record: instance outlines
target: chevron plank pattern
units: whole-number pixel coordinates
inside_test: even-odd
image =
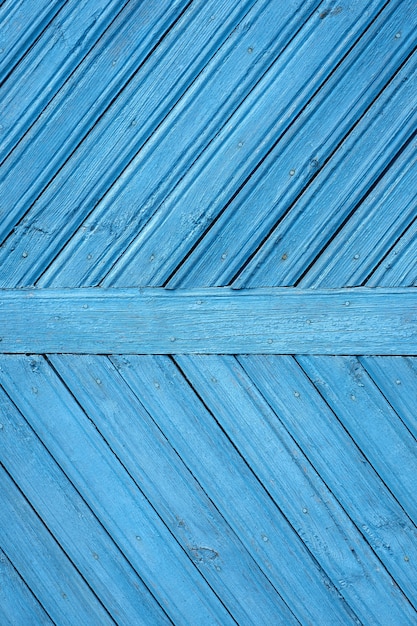
[[[228,288],[230,292],[258,288],[336,289],[362,287],[414,288],[417,284],[417,194],[416,79],[417,7],[414,0],[287,0],[134,0],[60,1],[6,0],[0,5],[1,162],[0,183],[0,289],[150,288],[181,289]],[[417,623],[417,357],[406,349],[400,356],[370,355],[356,348],[346,354],[178,354],[50,354],[0,353],[0,624],[42,624],[309,625],[357,624],[382,626]]]

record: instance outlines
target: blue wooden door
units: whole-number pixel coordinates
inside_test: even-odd
[[[320,625],[351,624],[402,625],[417,623],[417,376],[416,45],[417,7],[414,0],[238,0],[6,0],[0,5],[1,155],[0,201],[0,624],[31,624]]]

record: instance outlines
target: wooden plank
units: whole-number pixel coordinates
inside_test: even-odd
[[[0,240],[4,239],[35,201],[54,176],[101,117],[112,102],[144,63],[156,44],[170,29],[187,4],[187,0],[161,0],[150,17],[143,3],[129,3],[112,24],[103,38],[84,60],[43,113],[2,166],[2,177],[0,181],[0,189],[4,203],[0,209]],[[119,130],[131,135],[137,132],[129,126],[134,113],[128,123]],[[131,98],[135,88],[133,84],[127,96]],[[46,233],[51,226],[49,222],[45,227]],[[20,181],[18,186],[14,185],[17,177]],[[37,226],[43,228],[38,218]],[[59,184],[63,184],[62,177]]]
[[[225,41],[255,0],[243,0],[237,4],[226,0],[161,0],[150,13],[148,3],[129,3],[122,15],[122,32],[118,32],[119,24],[114,23],[98,50],[94,50],[55,101],[4,164],[4,175],[0,183],[0,237],[9,236],[6,247],[8,259],[0,259],[3,271],[0,278],[4,286],[16,286],[18,273],[36,273],[40,264],[44,270],[72,233],[84,220],[201,72],[210,58]],[[23,266],[16,261],[21,258],[20,245],[25,247],[30,263]],[[24,215],[22,222],[13,230]]]
[[[112,617],[117,623],[142,625],[171,623],[131,565],[123,556],[106,531],[14,405],[0,388],[0,454],[2,463],[54,538],[59,544]],[[49,566],[48,561],[34,560],[34,565],[41,571]],[[37,402],[38,388],[31,386],[33,402]],[[9,522],[13,527],[13,518]]]
[[[174,538],[137,485],[119,461],[95,427],[57,375],[42,357],[0,355],[0,361],[2,386],[83,498],[171,620],[175,623],[184,624],[193,623],[197,614],[199,624],[206,626],[236,624],[227,610]],[[19,527],[13,527],[10,533],[10,542],[19,532]],[[33,386],[37,389],[35,403],[33,399]],[[2,524],[10,515],[5,510]],[[24,512],[18,519],[28,520]],[[89,623],[86,617],[83,622]]]
[[[287,288],[256,289],[239,291],[226,288],[213,288],[189,290],[141,289],[109,289],[88,288],[68,290],[0,290],[0,320],[1,336],[0,349],[2,353],[152,354],[210,353],[215,354],[267,353],[290,354],[417,354],[417,292],[409,289],[386,289],[351,288],[336,290],[304,290]]]
[[[416,217],[417,187],[417,142],[411,142],[409,146],[404,150],[369,196],[363,201],[343,228],[332,240],[297,286],[305,288],[334,288],[366,284],[367,278],[378,265],[392,246]]]
[[[360,357],[360,362],[390,404],[401,418],[405,425],[417,440],[417,361],[415,358],[401,357]]]
[[[301,624],[340,625],[353,622],[356,618],[331,581],[328,574],[312,553],[314,547],[304,544],[283,513],[281,508],[286,508],[280,497],[274,502],[268,490],[261,485],[248,464],[225,434],[215,417],[206,408],[190,385],[168,357],[128,356],[130,357],[111,357],[122,375],[181,457],[193,473],[207,494],[246,546],[274,586],[287,603]],[[289,485],[296,470],[292,463],[292,471],[288,477]],[[283,615],[284,622],[289,615]]]
[[[417,109],[415,105],[415,95],[417,88],[417,57],[415,53],[401,69],[360,121],[319,174],[312,184],[280,222],[234,283],[236,287],[249,287],[269,285],[294,285],[339,228],[370,190],[381,174],[407,142],[415,129],[417,121]]]
[[[106,286],[163,285],[236,193],[247,181],[259,164],[267,155],[343,58],[347,47],[355,43],[381,8],[380,2],[347,0],[342,11],[328,19],[322,19],[317,11],[300,30],[271,69],[252,91],[238,110],[223,127],[212,142],[139,233],[132,244],[102,283]],[[292,166],[285,167],[288,177]],[[252,215],[247,222],[243,217],[244,225],[252,221]]]
[[[84,0],[80,2],[68,1],[11,75],[3,89],[2,100],[2,141],[0,153],[0,162],[2,162],[76,68],[79,63],[97,41],[122,8],[118,0],[100,0],[92,4],[89,0]],[[28,22],[23,30],[27,31]]]
[[[409,15],[404,10],[404,4],[412,6],[415,2],[398,2],[389,4],[341,63],[331,77],[314,96],[288,131],[245,185],[183,263],[167,284],[171,287],[211,286],[229,284],[282,216],[291,206],[302,192],[316,177],[320,170],[342,141],[394,74],[415,45],[415,30],[417,22],[417,9]],[[401,39],[392,39],[392,32],[401,31]],[[328,198],[328,205],[338,197],[333,195]],[[277,280],[268,284],[281,284]],[[293,176],[289,173],[293,167]],[[391,40],[393,45],[386,45]]]
[[[297,360],[314,383],[362,451],[367,460],[375,469],[381,478],[413,521],[417,526],[417,466],[416,441],[357,360],[353,357],[318,357],[298,356]]]
[[[232,356],[183,356],[176,359],[194,388],[216,417],[237,448],[280,507],[347,602],[363,624],[382,623],[388,611],[394,623],[412,623],[415,612],[404,599],[402,592],[395,589],[395,583],[364,539],[361,532],[346,514],[344,501],[340,504],[329,490],[325,480],[321,477],[279,419],[282,412],[291,413],[295,422],[301,420],[306,431],[315,427],[309,423],[315,419],[315,408],[303,408],[311,399],[305,397],[305,376],[290,357],[275,361],[278,365],[270,379],[272,388],[277,391],[277,401],[269,406],[253,386],[253,382]],[[317,426],[317,444],[323,456],[339,454],[340,446],[333,446],[329,452],[327,441],[318,435],[322,427]],[[250,363],[262,373],[264,359],[253,360],[246,358],[243,363]],[[296,367],[285,367],[288,361]],[[343,448],[339,456],[346,455]],[[381,491],[373,497],[382,496]],[[300,402],[301,390],[304,397]],[[332,558],[336,552],[339,558]],[[310,448],[305,448],[307,456]]]
[[[0,65],[0,84],[4,81],[29,48],[55,15],[60,11],[66,0],[11,0],[1,8],[0,17],[0,40],[1,44]]]
[[[4,552],[0,549],[0,618],[3,626],[20,626],[28,624],[36,624],[40,626],[54,626],[50,618],[7,557]]]
[[[389,253],[368,280],[367,283],[370,287],[379,286],[417,286],[417,217],[400,239],[395,244]]]
[[[239,357],[240,362],[253,382],[276,413],[278,420],[283,423],[352,520],[359,532],[373,549],[392,577],[417,610],[416,591],[417,586],[417,529],[384,484],[372,466],[352,439],[348,432],[317,391],[307,376],[300,376],[301,370],[292,358],[280,356]],[[394,598],[397,594],[388,580],[381,598],[381,611],[387,601],[397,602]],[[313,381],[320,380],[323,387],[327,383],[319,374]],[[378,623],[386,623],[382,613]],[[397,596],[400,605],[405,606],[401,600],[401,596]],[[382,569],[378,575],[385,579]],[[399,616],[398,623],[403,621]]]
[[[173,535],[199,571],[218,595],[238,624],[286,624],[288,609],[270,582],[203,490],[183,461],[162,434],[160,430],[107,357],[60,355],[49,358],[51,362],[109,445],[141,488]],[[133,618],[128,623],[137,623]],[[154,384],[152,388],[158,393]]]
[[[0,464],[0,518],[2,546],[17,569],[55,624],[70,626],[74,624],[71,616],[76,615],[78,623],[92,624],[90,626],[115,625],[113,620],[95,596],[86,582],[48,531],[2,466]]]
[[[187,171],[271,66],[280,64],[279,57],[316,5],[315,1],[302,2],[298,0],[282,3],[260,0],[252,8],[219,49],[173,109],[125,170],[122,175],[70,240],[39,281],[40,286],[73,287],[97,284],[110,269],[135,237],[138,231]]]

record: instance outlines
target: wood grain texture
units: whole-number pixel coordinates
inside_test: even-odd
[[[335,156],[319,174],[312,185],[301,197],[294,209],[285,216],[235,282],[236,287],[248,287],[272,285],[294,285],[337,230],[365,197],[384,170],[403,148],[416,128],[417,118],[417,109],[414,96],[417,88],[417,56],[413,55],[404,65],[338,150]]]
[[[262,486],[249,464],[241,455],[214,414],[209,412],[194,390],[168,357],[129,356],[125,357],[111,357],[121,374],[182,458],[221,513],[244,543],[275,588],[286,602],[299,622],[303,624],[345,624],[355,620],[355,615],[335,587],[321,561],[315,558],[317,551],[308,542],[304,543],[285,515],[286,505],[281,495],[275,500],[271,497],[270,484]],[[289,485],[297,471],[294,467],[288,476]],[[281,620],[292,620],[291,615],[281,614]],[[302,505],[294,500],[293,506],[301,510]],[[246,435],[251,438],[250,430]]]
[[[394,581],[386,572],[384,567],[346,513],[346,497],[339,503],[328,487],[328,481],[320,477],[299,446],[285,427],[285,421],[281,417],[282,413],[292,417],[306,432],[305,437],[316,428],[315,439],[323,457],[335,455],[341,447],[326,442],[323,424],[315,425],[317,409],[323,411],[322,407],[314,406],[317,393],[308,391],[304,375],[290,357],[270,358],[277,366],[274,370],[263,368],[266,358],[242,358],[240,362],[256,371],[261,381],[263,371],[276,395],[268,394],[269,406],[256,390],[251,379],[232,356],[183,356],[175,358],[192,385],[213,413],[232,441],[313,553],[336,587],[363,624],[383,623],[388,605],[381,606],[380,597],[386,593],[386,602],[390,602],[390,612],[394,623],[413,623],[414,610],[403,599],[402,592],[396,590]],[[364,498],[377,498],[382,496],[382,490],[375,494],[369,489]],[[400,565],[402,560],[403,579],[408,569],[400,553],[397,558]],[[416,534],[411,532],[407,538],[409,546]],[[341,448],[340,457],[345,454],[346,445]],[[351,459],[347,466],[356,471]],[[309,456],[309,446],[303,448]]]
[[[354,127],[384,87],[390,92],[389,81],[415,45],[415,29],[417,22],[417,9],[406,14],[403,1],[389,4],[346,56],[329,79],[314,95],[290,128],[280,139],[265,160],[228,204],[219,218],[207,231],[194,249],[179,267],[167,284],[171,287],[186,287],[230,284],[273,228],[287,212],[299,215],[298,204],[302,199],[297,200],[301,193],[310,187],[308,214],[314,203],[314,194],[327,178],[334,178],[339,171],[341,180],[348,182],[346,155],[337,171],[332,171],[333,164],[338,157],[338,146],[352,131],[355,136]],[[281,251],[281,258],[276,259],[275,272],[260,284],[280,285],[279,267],[288,267],[297,258],[304,245],[294,246],[293,250],[280,243],[279,237],[270,236]],[[320,208],[321,214],[333,217],[345,207],[338,207],[339,195],[332,190]],[[401,40],[391,39],[392,31],[402,31]],[[363,144],[369,145],[369,138],[362,137]],[[415,3],[408,2],[409,8]]]
[[[417,526],[417,460],[415,439],[405,427],[396,413],[386,401],[355,357],[313,357],[301,356],[297,360],[315,384],[363,452],[378,474],[412,520]]]
[[[32,428],[94,513],[155,598],[173,622],[192,623],[197,613],[201,624],[225,626],[236,622],[205,580],[196,574],[195,566],[171,534],[141,490],[105,441],[58,376],[42,357],[0,355],[1,383],[11,399],[28,420]],[[2,526],[6,519],[15,519],[15,525],[10,528],[10,541],[21,532],[20,527],[30,526],[28,513],[4,510],[0,508]],[[51,556],[39,554],[30,563],[47,563],[55,558],[52,550]],[[101,620],[98,609],[93,615],[98,624],[107,622]],[[33,386],[37,389],[36,402],[33,401]],[[23,561],[26,555],[22,552],[21,557]],[[84,614],[81,608],[78,617]],[[56,580],[59,585],[59,576],[55,576]],[[83,620],[88,623],[87,615]]]
[[[244,0],[235,5],[226,0],[195,0],[189,10],[180,16],[190,0],[165,1],[158,3],[158,10],[148,15],[149,10],[140,3],[129,20],[130,4],[120,33],[114,24],[109,51],[107,40],[99,51],[94,51],[86,67],[80,66],[73,93],[69,87],[52,111],[52,119],[43,124],[40,120],[38,136],[25,138],[5,165],[4,178],[0,183],[0,192],[8,209],[0,211],[0,234],[10,234],[5,247],[6,256],[0,260],[4,270],[1,276],[2,286],[14,286],[17,281],[28,280],[28,274],[38,276],[56,255],[75,229],[79,227],[182,96],[255,1]],[[22,244],[31,262],[23,264],[17,262],[23,252]],[[16,175],[21,180],[18,190],[15,185]],[[10,228],[23,218],[13,233]],[[103,105],[97,106],[97,91]],[[146,19],[141,15],[143,9]]]
[[[81,624],[228,626],[415,626],[417,618],[417,396],[417,290],[417,262],[416,158],[417,4],[411,0],[0,0],[0,83],[2,90],[0,141],[0,625]]]
[[[73,626],[72,615],[76,615],[77,619],[94,626],[107,625],[115,625],[113,620],[98,600],[86,582],[51,535],[2,466],[0,466],[0,496],[1,500],[0,517],[2,546],[17,569],[55,624],[66,626]],[[39,563],[47,563],[47,567],[39,568]]]
[[[76,4],[67,2],[55,18],[30,49],[9,78],[4,88],[4,94],[2,98],[2,117],[3,137],[0,154],[0,162],[2,162],[48,104],[101,36],[124,5],[116,0],[99,0],[93,4],[87,0],[83,0]]]
[[[22,624],[31,624],[35,623],[40,626],[52,626],[53,623],[17,571],[4,552],[0,548],[0,603],[1,611],[0,613],[3,626],[22,626]]]
[[[417,354],[417,292],[407,289],[380,289],[352,288],[337,290],[303,290],[282,288],[243,290],[215,288],[189,290],[139,289],[104,289],[89,288],[65,290],[0,290],[0,326],[2,334],[0,349],[3,353],[149,354],[210,353],[219,354],[262,353],[296,354]]]
[[[390,287],[392,285],[416,287],[417,285],[417,215],[412,223],[402,236],[388,252],[380,265],[368,280],[367,284],[371,287],[378,285]]]
[[[284,4],[259,0],[249,11],[216,52],[153,134],[91,214],[82,224],[37,282],[40,286],[73,287],[98,284],[133,240],[137,233],[178,183],[197,158],[207,147],[224,124],[233,114],[271,66],[280,64],[279,57],[291,42],[297,25],[309,16],[317,3],[311,0],[304,2],[293,0]]]
[[[50,533],[66,553],[115,621],[124,624],[166,624],[170,622],[141,579],[117,547],[104,528],[26,421],[0,388],[0,409],[1,419],[0,454],[3,465],[18,485]],[[38,388],[32,385],[31,390],[33,402],[37,402]],[[44,558],[37,563],[40,570],[48,567],[48,560]],[[14,516],[8,522],[11,531],[16,530]]]
[[[46,26],[51,19],[61,10],[66,0],[17,0],[16,2],[10,1],[2,4],[0,15],[1,58],[0,65],[0,83],[4,81]]]
[[[401,418],[405,425],[417,440],[417,361],[415,358],[393,357],[360,357],[359,361],[371,377],[387,400]]]
[[[142,3],[129,3],[108,30],[105,37],[94,47],[57,95],[4,163],[0,183],[1,194],[5,202],[0,209],[0,239],[4,239],[22,218],[66,162],[82,140],[86,138],[113,101],[147,59],[150,51],[169,30],[186,5],[187,0],[162,0],[150,17]],[[114,126],[127,137],[136,137],[135,128],[131,127],[132,116],[127,124],[113,119]],[[37,233],[47,235],[53,221],[43,228],[43,219],[39,215],[32,236]],[[91,157],[91,143],[95,141],[94,133],[87,144],[87,152]],[[55,195],[57,187],[52,183],[48,204]],[[135,89],[135,84],[124,94],[129,101]],[[120,109],[126,101],[122,98],[114,113],[120,117]],[[63,186],[63,179],[67,180],[65,168],[58,183],[58,188]],[[15,185],[16,177],[20,178],[19,185]],[[70,212],[68,208],[66,214],[67,220]],[[77,179],[81,182],[79,170]],[[115,131],[113,126],[113,140]]]
[[[314,13],[262,80],[256,86],[238,110],[223,127],[212,142],[137,236],[132,244],[102,283],[106,286],[163,285],[207,229],[263,160],[313,96],[344,57],[346,47],[358,39],[381,8],[379,2],[350,0],[345,5],[344,18],[329,20],[321,19],[318,12]],[[289,162],[287,169],[288,175],[292,166]],[[293,81],[295,74],[299,79]]]
[[[417,142],[412,140],[396,160],[379,183],[359,206],[342,230],[337,234],[298,284],[299,287],[311,288],[349,286],[368,284],[368,276],[372,274],[394,242],[406,231],[416,217],[417,179]]]
[[[369,459],[358,445],[358,440],[354,439],[345,420],[341,421],[328,405],[313,386],[314,384],[321,389],[335,384],[320,373],[310,379],[304,375],[292,357],[274,356],[239,357],[239,361],[253,382],[297,443],[356,526],[357,530],[370,545],[394,580],[416,609],[415,591],[417,584],[417,571],[414,565],[417,561],[417,532],[416,527],[384,484]],[[384,596],[384,603],[389,596],[394,603],[395,589],[388,583]],[[359,413],[357,419],[365,425],[367,412],[363,413]],[[333,395],[337,396],[339,386],[335,385]],[[350,383],[348,375],[345,384]]]
[[[279,624],[287,621],[279,616],[287,614],[287,608],[268,578],[249,554],[245,546],[227,523],[179,456],[116,369],[105,357],[65,355],[51,357],[50,361],[63,379],[111,448],[143,491],[173,535],[194,564],[200,575],[206,580],[228,608],[237,623]],[[154,383],[150,390],[158,391]],[[133,617],[129,623],[137,623]],[[119,577],[114,576],[116,580],[119,585]]]

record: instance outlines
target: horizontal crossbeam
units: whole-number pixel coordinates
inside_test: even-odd
[[[169,290],[160,288],[122,289],[85,288],[64,290],[46,289],[0,290],[0,353],[144,354],[259,354],[272,353],[276,354],[417,355],[417,290],[410,288],[347,288],[338,290],[285,288],[269,288],[242,290],[226,288],[211,288],[184,290]]]

